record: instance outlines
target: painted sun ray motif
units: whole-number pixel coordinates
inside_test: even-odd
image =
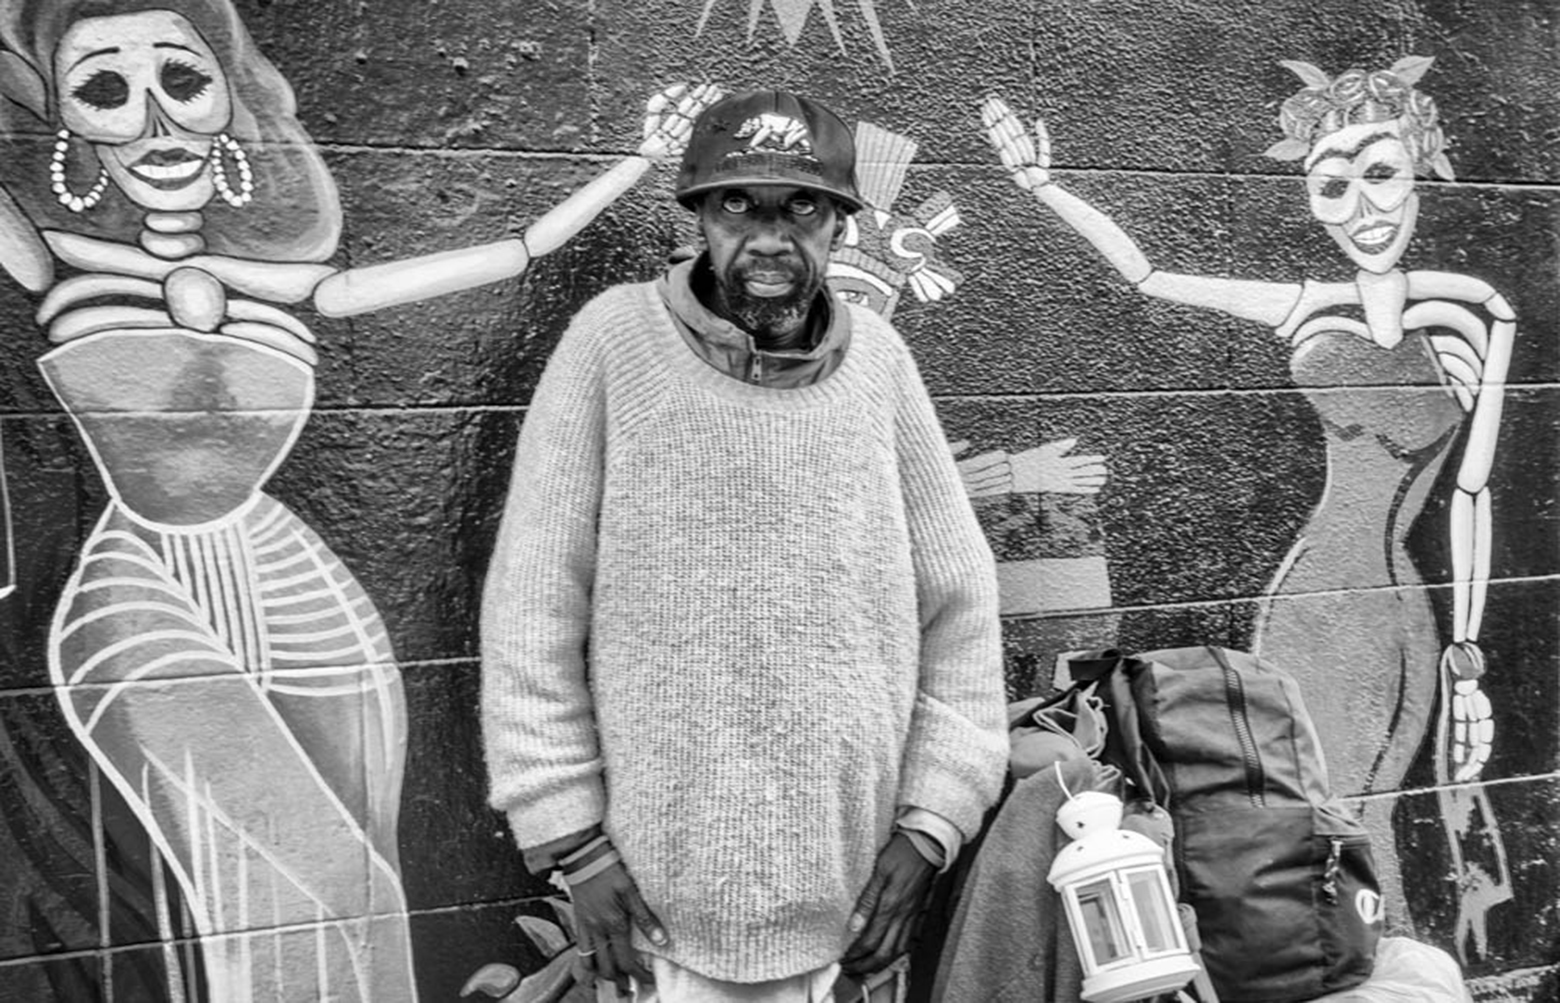
[[[818,7],[840,51],[845,52],[846,48],[838,14],[833,0],[767,0],[769,6],[774,11],[782,33],[788,44],[794,47],[799,40],[814,6]],[[856,0],[862,19],[885,65],[893,73],[894,67],[884,31],[876,9],[876,0]],[[746,23],[747,40],[751,42],[755,36],[764,10],[766,0],[749,0]],[[717,0],[705,0],[695,31],[696,37],[702,33],[709,21]]]

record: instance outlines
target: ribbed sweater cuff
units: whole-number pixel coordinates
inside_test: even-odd
[[[531,799],[506,811],[514,838],[522,851],[539,846],[603,823],[605,814],[605,796],[600,782],[587,785],[571,786],[544,796]]]

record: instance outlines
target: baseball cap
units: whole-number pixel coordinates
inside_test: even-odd
[[[682,162],[674,196],[686,207],[693,208],[697,195],[718,188],[764,185],[793,185],[829,194],[853,213],[863,206],[854,177],[855,150],[852,132],[836,114],[814,101],[782,90],[760,90],[731,95],[713,104],[696,119]]]

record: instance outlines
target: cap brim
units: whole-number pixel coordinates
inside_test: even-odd
[[[864,204],[857,194],[832,186],[799,179],[776,178],[772,175],[734,175],[706,181],[676,192],[674,197],[687,208],[693,209],[692,200],[709,191],[738,187],[795,187],[826,194],[843,204],[847,211],[854,213],[862,209]]]

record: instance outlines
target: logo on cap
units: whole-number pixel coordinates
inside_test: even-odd
[[[727,158],[758,154],[776,154],[799,157],[816,161],[809,131],[805,123],[794,118],[776,113],[764,113],[745,120],[733,136],[736,140],[747,140],[746,149],[734,149],[726,154]]]

